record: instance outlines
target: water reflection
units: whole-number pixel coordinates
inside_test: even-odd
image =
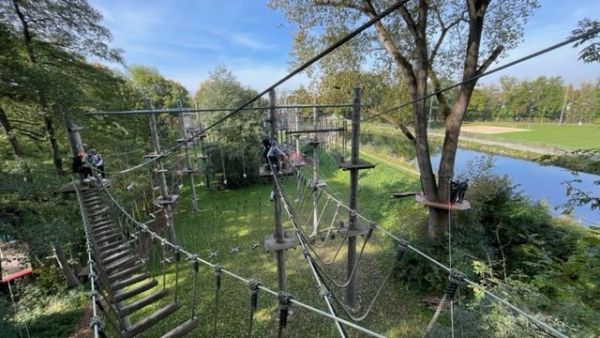
[[[560,214],[560,210],[553,209],[565,204],[567,199],[563,182],[575,179],[582,181],[573,185],[585,191],[600,195],[599,187],[593,184],[594,181],[600,180],[600,176],[582,173],[575,174],[569,170],[553,166],[543,166],[535,162],[498,155],[494,155],[495,165],[492,169],[494,173],[511,177],[514,184],[518,184],[525,195],[536,201],[545,200],[551,208],[552,212],[556,215]],[[583,206],[574,208],[572,216],[582,224],[600,226],[600,210],[591,210],[589,206]],[[469,162],[480,159],[487,154],[470,150],[459,149],[457,153],[455,171],[456,175],[460,175],[466,171]],[[433,166],[436,170],[439,166],[440,154],[436,153],[432,157]]]

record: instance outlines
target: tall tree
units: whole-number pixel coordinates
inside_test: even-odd
[[[431,164],[427,134],[428,114],[424,100],[419,100],[427,94],[428,80],[436,91],[442,88],[440,77],[450,75],[462,80],[469,80],[484,72],[504,51],[513,47],[521,40],[524,24],[537,4],[537,0],[515,0],[497,1],[490,7],[491,0],[413,0],[400,7],[397,14],[375,24],[375,31],[370,36],[369,45],[361,47],[363,51],[373,50],[376,55],[388,59],[401,73],[407,83],[411,99],[416,101],[412,104],[412,115],[414,126],[414,143],[423,191],[428,200],[443,203],[448,201],[450,180],[454,174],[454,166],[459,134],[467,107],[477,81],[469,81],[459,86],[451,100],[446,93],[438,93],[437,99],[444,121],[445,133],[440,164],[436,178]],[[384,0],[270,0],[270,6],[282,10],[287,17],[298,25],[302,34],[320,34],[323,30],[314,28],[323,27],[344,29],[365,18],[373,18],[393,1]],[[448,223],[448,213],[431,207],[428,230],[430,238],[439,238]],[[383,47],[383,53],[377,53],[377,45]]]
[[[246,111],[233,119],[229,119],[220,124],[218,132],[211,135],[207,151],[213,167],[220,171],[224,165],[229,186],[243,185],[252,181],[251,179],[258,173],[258,167],[260,163],[261,145],[259,141],[264,135],[259,122],[265,111]],[[199,88],[195,94],[194,99],[199,108],[236,108],[257,94],[255,90],[243,86],[229,70],[223,67],[218,67],[210,73],[208,79],[200,83]],[[199,116],[201,122],[205,125],[210,125],[222,117],[226,113],[220,112],[213,113],[203,113]],[[260,100],[255,106],[266,106],[267,104],[264,100]],[[224,160],[221,164],[221,155]]]
[[[91,56],[110,61],[121,61],[120,52],[109,47],[107,43],[111,38],[110,32],[100,24],[102,17],[100,13],[94,9],[84,0],[66,0],[62,1],[46,0],[12,0],[0,2],[0,20],[14,32],[19,32],[28,63],[40,72],[46,72],[46,79],[51,79],[51,75],[57,75],[66,64],[80,63],[84,57]],[[55,118],[60,115],[60,108],[56,98],[48,94],[44,89],[52,88],[47,86],[40,88],[38,83],[38,87],[35,93],[37,103],[41,112],[51,151],[53,162],[58,174],[63,174],[62,159],[55,129]],[[40,76],[39,81],[44,79]],[[49,80],[46,84],[53,82]]]

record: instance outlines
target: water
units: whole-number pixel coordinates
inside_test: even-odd
[[[553,214],[559,215],[561,211],[554,208],[565,204],[567,199],[564,182],[579,178],[580,183],[574,183],[575,186],[586,192],[590,192],[595,196],[600,195],[600,187],[592,182],[600,180],[600,176],[591,174],[579,173],[575,176],[572,171],[554,166],[543,166],[535,162],[498,155],[494,155],[494,165],[492,172],[496,174],[509,176],[514,184],[518,184],[523,193],[535,201],[545,200],[550,207]],[[575,208],[572,215],[574,219],[585,225],[600,226],[600,210],[593,210],[587,205]],[[486,155],[485,153],[462,149],[458,149],[455,168],[456,177],[466,172],[469,162],[479,159]],[[432,155],[432,163],[435,170],[439,167],[440,153]]]

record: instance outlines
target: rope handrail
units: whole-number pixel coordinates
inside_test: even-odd
[[[143,231],[147,233],[151,236],[174,249],[177,249],[186,256],[188,260],[201,263],[214,269],[219,264],[214,264],[199,257],[200,256],[189,251],[180,246],[176,245],[149,229],[147,224],[152,221],[145,222],[141,222],[134,218],[116,199],[108,190],[105,186],[101,185],[102,188],[115,206],[122,212],[125,217],[131,221]],[[385,338],[385,336],[363,327],[352,322],[334,315],[292,298],[290,302],[295,305],[317,314],[328,318],[338,323],[346,325],[372,337]],[[224,268],[219,269],[223,274],[239,281],[246,285],[252,280],[247,278],[246,278]],[[277,297],[279,293],[263,285],[259,285],[258,288],[263,291],[271,295]]]
[[[398,237],[391,232],[385,229],[375,222],[363,216],[355,210],[353,210],[348,207],[339,199],[334,196],[322,187],[317,187],[317,189],[321,189],[327,196],[350,212],[354,212],[358,217],[373,225],[375,229],[379,230],[400,244],[404,246],[420,256],[426,259],[435,265],[449,273],[453,270],[451,268],[412,245],[408,240]],[[522,315],[537,326],[556,337],[566,338],[567,336],[563,334],[546,323],[538,319],[499,296],[496,295],[481,285],[464,277],[464,281],[472,287],[482,291],[482,292],[496,301],[508,307],[514,311]]]
[[[284,207],[293,225],[297,235],[304,250],[304,255],[310,263],[316,278],[320,281],[320,277],[324,277],[329,280],[338,287],[347,287],[357,270],[358,264],[362,256],[367,242],[370,237],[371,232],[366,236],[358,258],[346,282],[339,284],[323,270],[319,265],[314,262],[314,258],[307,249],[307,247],[318,257],[318,255],[310,245],[305,246],[302,239],[306,236],[299,226],[297,218],[288,200],[274,171],[272,169],[272,175],[277,187],[278,193],[284,203]],[[394,270],[392,267],[388,273],[383,282],[378,288],[374,296],[371,300],[367,309],[362,315],[356,316],[351,313],[352,309],[350,309],[332,292],[330,292],[328,286],[324,283],[324,287],[329,291],[334,299],[341,307],[346,315],[355,321],[361,321],[367,318],[390,278]]]
[[[77,184],[74,184],[75,190],[77,197],[81,216],[84,227],[84,229],[86,240],[86,248],[88,259],[88,264],[90,284],[90,296],[92,304],[92,316],[90,319],[90,328],[92,329],[94,338],[99,338],[102,323],[98,314],[96,303],[97,301],[97,291],[95,290],[96,276],[94,269],[94,262],[92,256],[92,248],[90,242],[90,235],[88,231],[88,226],[87,217],[84,213],[84,207],[82,202],[81,193]]]

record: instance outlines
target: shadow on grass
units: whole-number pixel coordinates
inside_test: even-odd
[[[74,310],[66,312],[56,312],[51,314],[39,316],[34,320],[27,323],[29,331],[29,336],[32,338],[60,338],[67,337],[73,332],[79,321],[79,319],[82,313],[82,310]],[[15,322],[0,321],[0,337],[3,338],[23,337],[27,337],[24,326],[17,326]]]

